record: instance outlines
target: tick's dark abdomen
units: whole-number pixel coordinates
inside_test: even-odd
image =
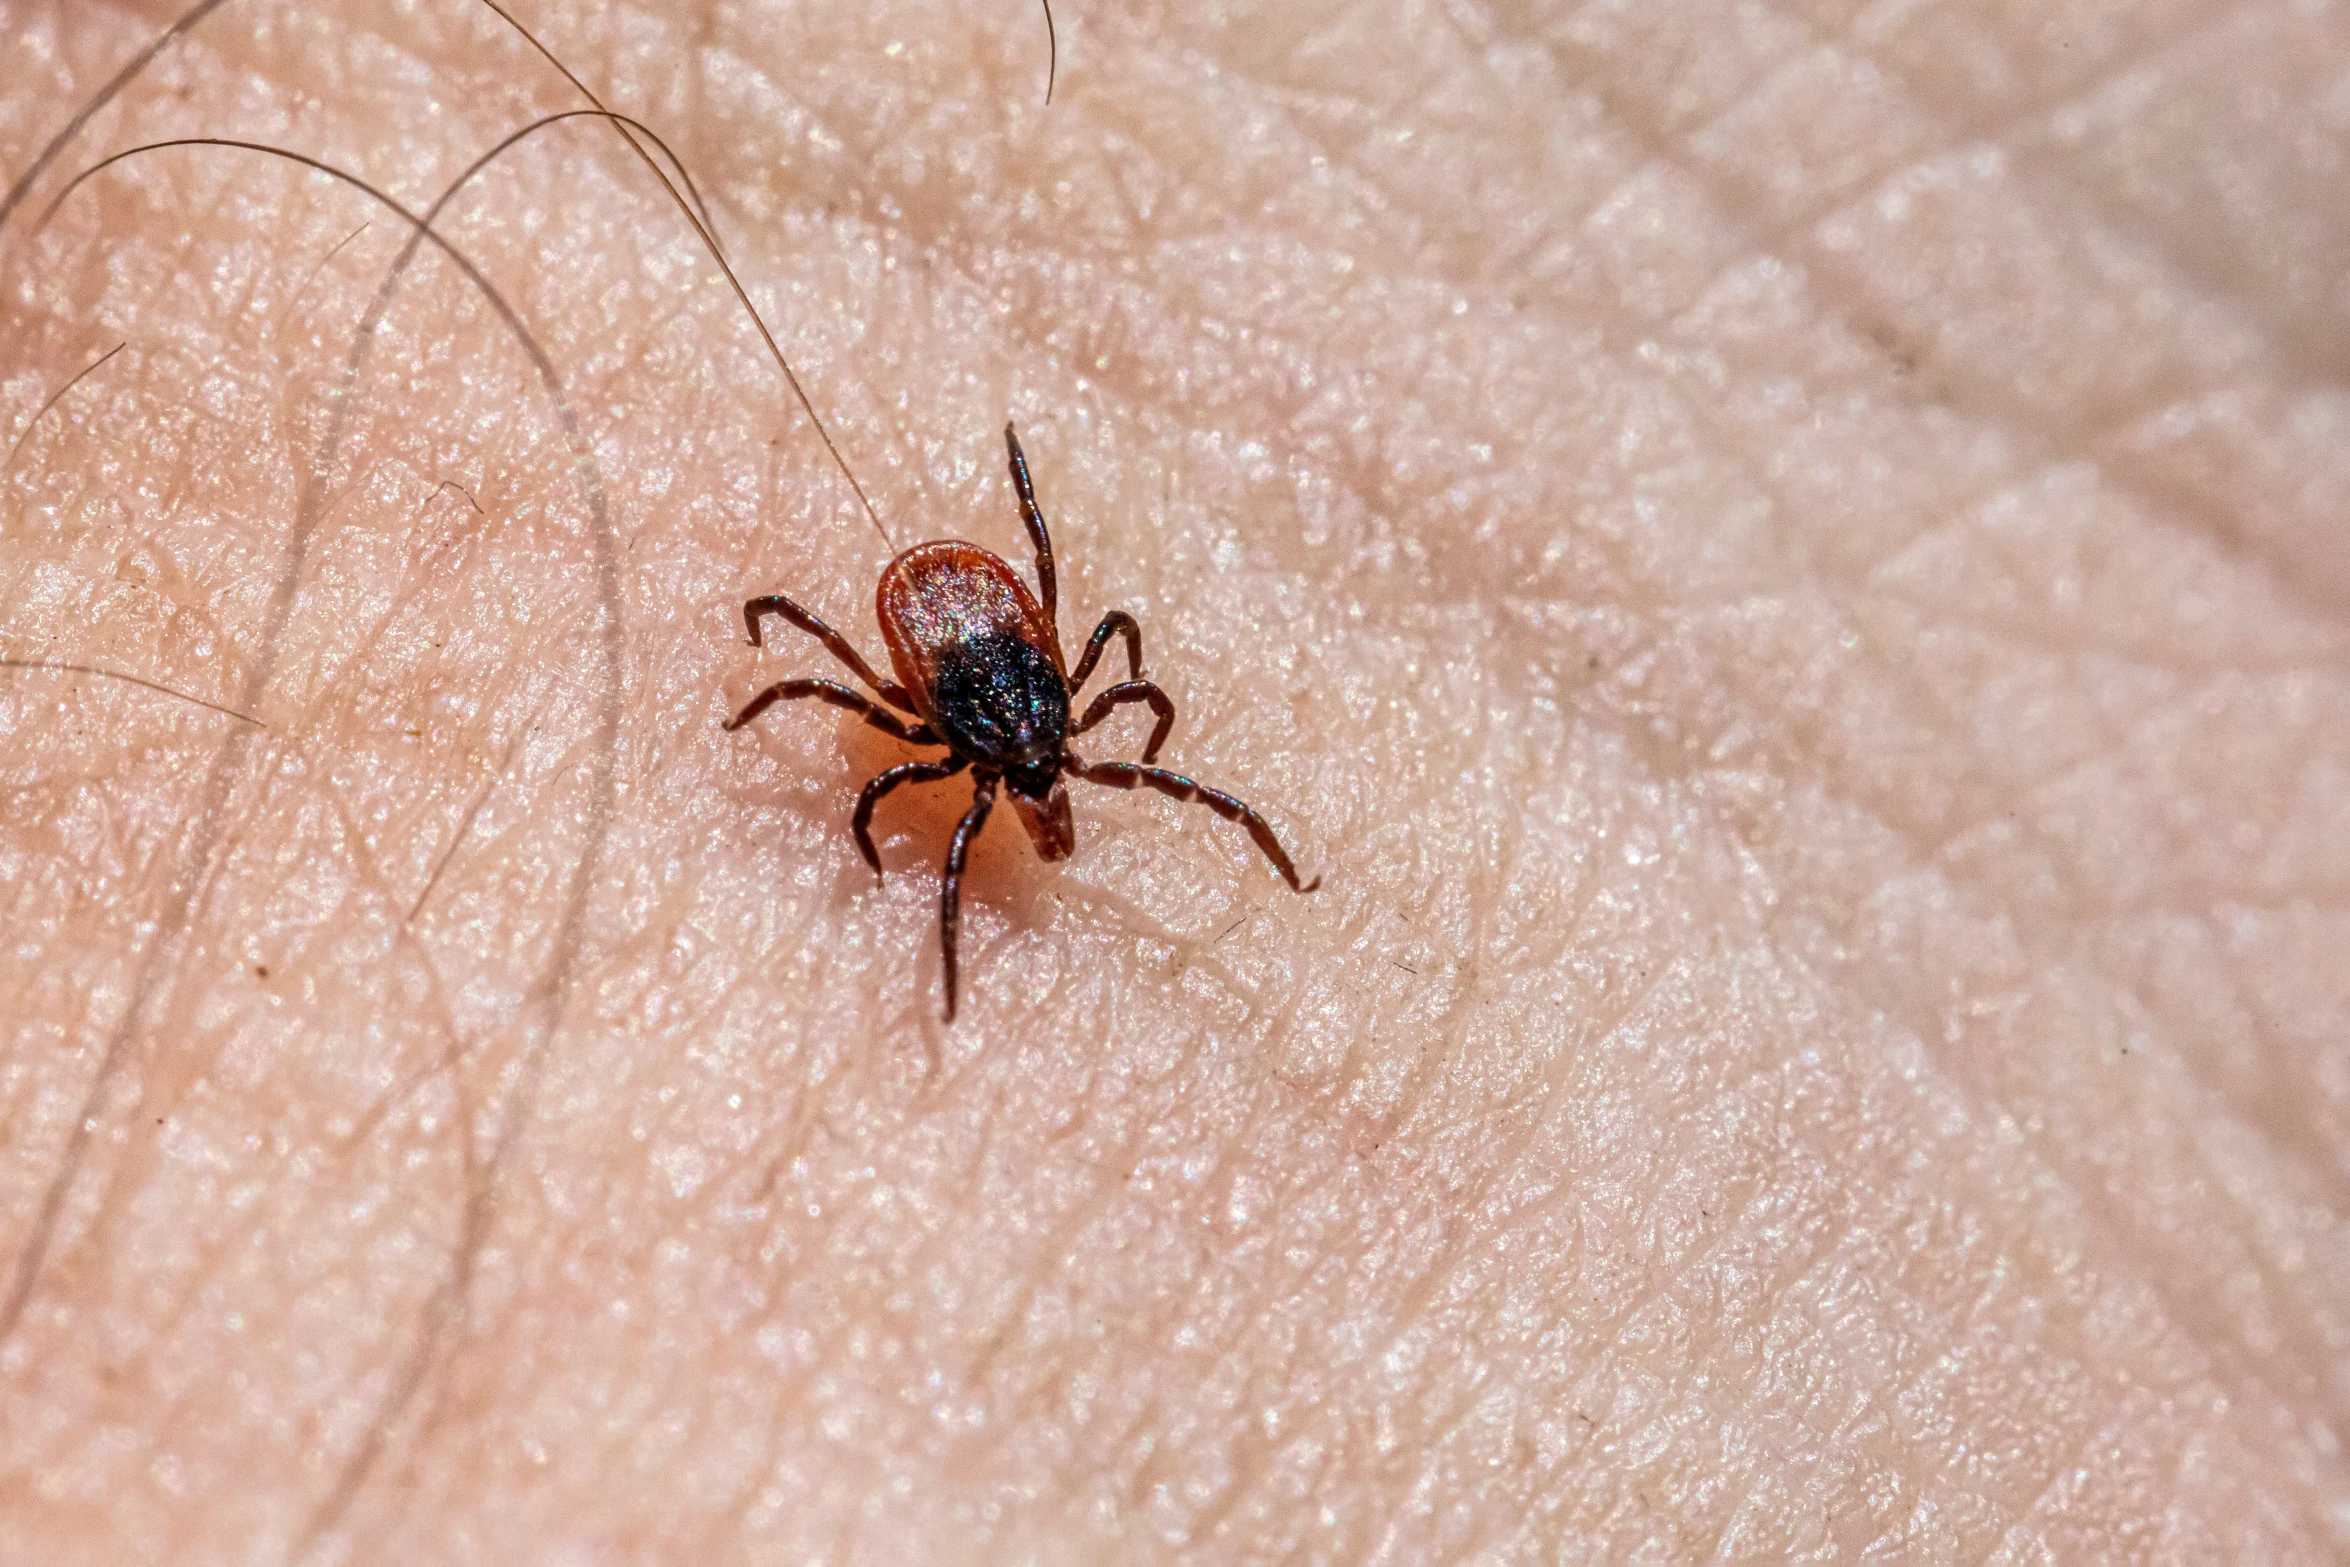
[[[977,761],[1012,770],[1056,758],[1069,726],[1070,706],[1065,680],[1047,654],[1017,634],[997,632],[976,635],[939,651],[931,692],[931,723],[953,749]]]

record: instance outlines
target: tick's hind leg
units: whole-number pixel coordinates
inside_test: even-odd
[[[958,965],[957,943],[958,939],[960,886],[970,842],[977,836],[992,808],[998,780],[994,773],[981,773],[976,776],[973,802],[959,824],[950,845],[942,880],[941,909],[941,931],[945,994],[945,1020],[951,1023],[955,1018]]]
[[[1071,732],[1073,736],[1083,734],[1103,721],[1120,705],[1138,702],[1147,703],[1156,716],[1157,721],[1142,754],[1144,764],[1154,762],[1175,721],[1175,710],[1172,702],[1160,688],[1150,681],[1131,680],[1106,689],[1088,706],[1081,720]]]
[[[728,732],[741,728],[778,701],[811,698],[860,714],[868,724],[912,744],[937,745],[945,743],[923,723],[910,723],[859,693],[836,682],[810,678],[782,681],[758,693],[723,726]]]
[[[883,868],[870,834],[870,823],[876,807],[887,794],[903,784],[939,781],[959,773],[967,764],[962,758],[951,758],[937,762],[912,761],[892,768],[868,781],[861,792],[852,820],[853,835],[863,856],[879,877]]]
[[[1121,762],[1085,763],[1072,756],[1066,764],[1068,770],[1085,781],[1126,790],[1148,787],[1176,799],[1204,804],[1226,819],[1243,825],[1259,848],[1294,891],[1311,892],[1319,885],[1319,877],[1302,885],[1291,859],[1263,818],[1243,801],[1173,772]]]
[[[905,690],[895,682],[880,678],[848,641],[817,616],[782,594],[755,597],[745,602],[743,614],[749,641],[753,647],[764,647],[760,621],[764,615],[775,614],[818,640],[840,661],[888,703],[910,711],[912,705]]]

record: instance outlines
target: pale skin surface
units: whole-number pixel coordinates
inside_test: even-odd
[[[508,128],[581,101],[483,13],[433,0],[415,17],[230,4],[90,128],[3,236],[0,433],[118,341],[129,345],[33,428],[0,485],[1,653],[106,663],[255,713],[266,732],[128,685],[12,671],[0,691],[0,1261],[0,1532],[23,1561],[2123,1559],[2325,1561],[2350,1548],[2350,1039],[2350,396],[2348,23],[2317,3],[1065,7],[1061,92],[1044,110],[1042,18],[1014,3],[531,12],[587,81],[672,136],[897,542],[960,534],[1026,563],[998,431],[1019,420],[1061,554],[1064,637],[1127,607],[1182,714],[1165,761],[1258,803],[1325,887],[1301,900],[1204,810],[1081,789],[1075,860],[1044,868],[999,810],[967,887],[962,1021],[938,1024],[935,870],[967,786],[908,791],[886,806],[878,891],[845,832],[856,785],[905,752],[820,707],[718,729],[762,680],[837,670],[798,636],[742,645],[740,599],[794,592],[868,651],[880,544],[648,174],[598,125],[559,129],[486,177],[444,225],[533,324],[591,446],[610,547],[532,364],[445,262],[422,260],[389,315],[302,555],[293,547],[346,343],[401,235],[363,196],[240,152],[174,151],[102,176],[29,237],[64,173],[138,140],[209,133],[301,146],[423,203]],[[0,174],[14,175],[166,18],[17,2],[0,9]],[[1147,719],[1127,714],[1085,750],[1133,757]]]

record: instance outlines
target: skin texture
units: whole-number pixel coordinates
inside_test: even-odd
[[[530,12],[574,70],[672,137],[898,544],[956,534],[1026,563],[999,431],[1017,419],[1059,549],[1064,637],[1123,606],[1182,713],[1165,760],[1262,807],[1324,887],[1292,896],[1233,828],[1159,798],[1077,790],[1078,853],[1043,867],[999,810],[965,887],[962,1021],[937,1022],[936,873],[965,785],[892,797],[878,889],[845,831],[855,787],[903,749],[815,707],[719,730],[752,689],[831,664],[795,634],[743,645],[740,600],[789,591],[878,657],[870,588],[887,554],[657,186],[602,125],[553,130],[489,173],[445,221],[544,344],[580,445],[513,338],[447,262],[419,261],[344,399],[345,351],[402,234],[360,194],[243,152],[175,151],[102,175],[32,235],[64,172],[137,140],[202,133],[296,144],[423,204],[507,129],[581,100],[481,11],[234,3],[99,116],[0,239],[0,431],[117,343],[128,345],[31,428],[0,484],[0,652],[115,666],[254,713],[264,730],[120,682],[11,670],[1,688],[0,1533],[22,1561],[2333,1560],[2350,1548],[2350,964],[2350,284],[2350,21],[2326,3],[1622,0],[1523,6],[1066,5],[1054,106],[1034,11],[933,0]],[[93,3],[0,3],[0,171],[13,175],[168,18]],[[1139,711],[1086,749],[1132,757]]]

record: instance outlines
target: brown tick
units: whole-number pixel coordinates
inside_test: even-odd
[[[879,801],[902,784],[941,781],[968,770],[974,781],[972,802],[953,835],[943,870],[940,920],[947,1020],[955,1017],[960,886],[968,851],[1003,784],[1041,859],[1057,862],[1072,853],[1076,837],[1063,776],[1125,790],[1148,787],[1179,800],[1201,802],[1229,821],[1239,822],[1294,891],[1311,892],[1320,879],[1301,884],[1293,863],[1264,819],[1240,799],[1152,765],[1175,720],[1174,704],[1158,686],[1142,678],[1141,633],[1133,617],[1116,609],[1102,616],[1073,674],[1067,671],[1057,626],[1057,584],[1051,542],[1014,429],[1005,430],[1011,473],[1034,550],[1039,593],[1035,598],[1006,561],[968,542],[944,540],[919,544],[897,555],[881,575],[876,613],[897,681],[881,679],[848,641],[809,611],[781,594],[751,598],[743,608],[750,643],[762,647],[761,617],[775,614],[815,638],[880,698],[878,702],[839,682],[814,678],[787,679],[760,692],[724,725],[739,730],[776,702],[810,697],[860,714],[868,724],[914,745],[944,747],[946,758],[895,765],[864,785],[851,820],[857,846],[878,877],[882,865],[869,831]],[[1083,761],[1068,743],[1132,702],[1147,705],[1157,717],[1141,763]],[[1098,694],[1072,729],[1071,708],[1113,634],[1124,638],[1131,677]]]

